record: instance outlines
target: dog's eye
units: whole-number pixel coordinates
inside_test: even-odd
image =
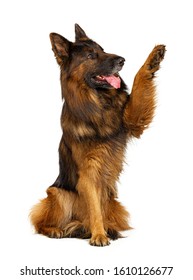
[[[93,59],[97,58],[97,53],[96,53],[92,52],[94,53],[89,53],[87,56],[88,59]]]
[[[90,52],[87,56],[88,59],[92,59],[93,58],[93,54],[91,53]]]

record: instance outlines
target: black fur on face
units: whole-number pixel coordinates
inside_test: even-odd
[[[84,80],[86,84],[90,87],[94,89],[110,89],[114,88],[119,89],[125,89],[125,85],[123,81],[119,75],[119,72],[122,68],[124,64],[125,60],[123,57],[113,54],[106,53],[101,46],[89,38],[87,36],[83,30],[77,25],[75,25],[76,42],[72,43],[60,35],[55,33],[51,33],[50,36],[52,44],[52,48],[55,54],[57,61],[61,67],[62,72],[68,72],[69,75],[83,66],[84,70],[84,77],[81,77],[82,81]]]
[[[72,58],[71,56],[72,61],[73,69],[75,66],[73,62],[73,58],[74,56],[76,61],[76,65],[83,63],[87,70],[84,78],[87,84],[92,88],[106,88],[108,89],[113,87],[109,82],[109,77],[111,81],[115,80],[116,81],[120,80],[120,88],[122,79],[119,77],[119,72],[122,68],[124,64],[125,59],[117,55],[105,53],[103,49],[98,44],[93,41],[89,39],[82,42],[77,43],[73,45],[72,50]],[[79,58],[77,61],[77,56]]]

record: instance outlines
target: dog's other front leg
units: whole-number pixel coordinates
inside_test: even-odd
[[[159,69],[161,60],[163,60],[165,52],[165,45],[157,45],[152,51],[145,62],[136,75],[134,81],[131,94],[127,104],[125,108],[123,119],[125,127],[128,131],[130,135],[139,138],[142,133],[143,133],[144,129],[148,127],[152,120],[154,114],[155,104],[155,91],[154,76],[155,72]]]
[[[88,164],[83,164],[84,168],[83,167],[79,173],[79,179],[77,187],[79,194],[85,201],[86,202],[89,219],[90,228],[91,234],[90,245],[97,246],[105,246],[110,244],[109,240],[104,229],[103,220],[101,209],[101,187],[99,178],[98,174],[98,170],[96,164],[90,160],[86,163]]]

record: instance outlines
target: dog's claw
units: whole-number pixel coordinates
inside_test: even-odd
[[[95,246],[102,246],[100,247],[106,246],[110,244],[109,238],[102,234],[99,234],[95,236],[90,239],[90,245]]]
[[[151,73],[155,73],[159,68],[159,66],[161,62],[164,58],[165,52],[166,52],[166,48],[165,45],[157,45],[152,51],[149,56],[146,62],[147,68]]]

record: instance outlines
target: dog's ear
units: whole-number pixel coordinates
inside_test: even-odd
[[[76,41],[78,41],[82,39],[88,39],[87,35],[86,34],[82,28],[77,24],[75,24],[75,37]]]
[[[71,42],[67,40],[67,39],[60,35],[56,33],[50,33],[50,38],[52,46],[52,49],[55,55],[57,61],[60,66],[64,60],[68,58],[69,54],[69,50],[70,48]]]

